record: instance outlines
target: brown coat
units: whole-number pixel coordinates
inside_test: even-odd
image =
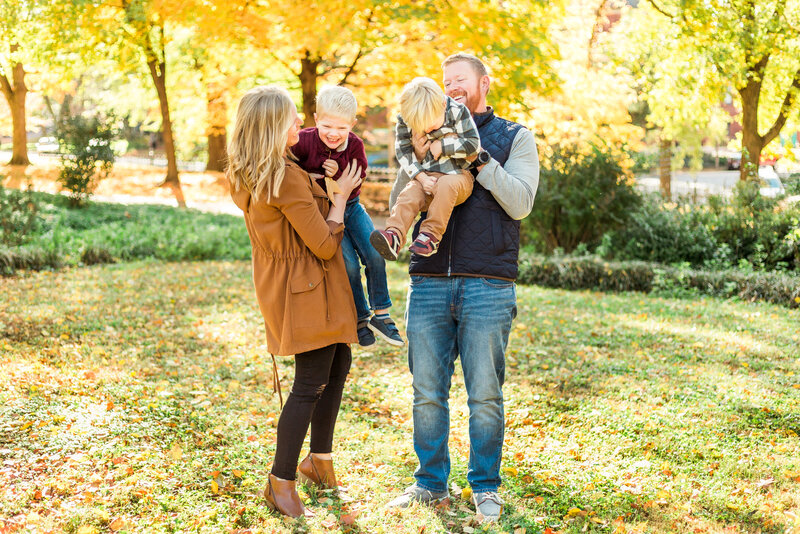
[[[268,202],[263,199],[254,203],[248,191],[232,191],[234,203],[242,210],[252,246],[253,277],[256,294],[265,323],[268,350],[275,355],[291,355],[338,343],[356,343],[356,311],[340,247],[345,225],[325,222],[330,207],[326,194],[296,163],[286,159],[285,177],[278,194]]]

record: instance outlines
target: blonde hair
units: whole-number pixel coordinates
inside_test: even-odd
[[[268,199],[277,194],[284,178],[285,168],[284,155],[286,151],[289,130],[295,120],[296,108],[289,94],[284,88],[273,86],[259,86],[248,91],[239,102],[234,128],[228,150],[229,163],[226,174],[235,191],[239,191],[243,188],[251,194],[254,200],[259,200],[265,192]]]
[[[417,77],[404,86],[400,99],[400,115],[414,133],[422,132],[441,117],[445,111],[445,94],[434,80],[426,77]]]
[[[357,111],[357,102],[353,92],[344,87],[338,86],[324,86],[318,93],[316,100],[316,112],[321,115],[324,114],[337,116],[347,120],[355,120]]]
[[[453,63],[460,62],[465,62],[469,64],[479,78],[485,76],[489,75],[488,69],[480,59],[473,55],[461,52],[454,54],[447,57],[442,63],[442,68]]]

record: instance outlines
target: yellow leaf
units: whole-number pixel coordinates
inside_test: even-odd
[[[117,517],[116,519],[109,524],[109,529],[115,532],[117,531],[130,529],[131,527],[130,523],[121,517]]]
[[[740,506],[733,503],[726,503],[726,507],[731,510],[734,511],[735,511],[739,510]]]
[[[472,491],[471,487],[465,487],[461,492],[461,498],[466,501],[470,499],[472,495]]]
[[[234,469],[232,472],[233,476],[237,478],[243,478],[244,474],[245,473],[241,470]]]
[[[211,490],[214,494],[218,494],[219,492],[219,487],[218,483],[214,480],[212,480],[211,483]]]
[[[81,527],[77,530],[77,534],[98,534],[98,530],[94,526],[90,525],[85,525]]]
[[[578,508],[574,507],[569,510],[566,515],[565,518],[571,518],[577,516],[585,515],[587,513],[582,510]]]
[[[516,476],[518,475],[518,471],[516,468],[512,467],[505,467],[501,470],[507,475],[510,476]]]
[[[179,443],[175,442],[177,443],[174,443],[169,452],[171,458],[176,461],[181,459],[182,455],[182,449]]]

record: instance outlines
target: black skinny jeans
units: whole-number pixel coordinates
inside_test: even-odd
[[[295,355],[295,379],[280,416],[277,429],[277,445],[275,457],[271,473],[277,477],[287,480],[294,480],[302,445],[310,425],[311,430],[310,445],[310,453],[332,453],[333,432],[341,401],[344,384],[350,368],[352,358],[349,344],[339,343]]]

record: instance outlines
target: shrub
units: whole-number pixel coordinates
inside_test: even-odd
[[[784,183],[784,187],[787,195],[800,195],[800,173],[794,173],[787,178]]]
[[[632,213],[628,225],[605,235],[596,252],[604,257],[625,260],[640,260],[668,264],[688,262],[694,265],[702,265],[714,260],[727,261],[726,251],[720,249],[712,232],[704,223],[699,211],[691,208],[670,203],[664,204],[658,195],[651,195],[646,198],[639,210]]]
[[[111,170],[115,158],[111,145],[116,132],[108,122],[98,117],[72,116],[60,121],[57,126],[57,137],[61,146],[61,167],[58,180],[65,189],[69,191],[73,206],[83,205],[99,183]]]
[[[518,283],[565,289],[591,289],[607,291],[629,291],[652,292],[667,296],[681,296],[686,293],[707,295],[724,298],[735,297],[750,301],[764,301],[794,308],[800,306],[800,277],[784,273],[764,272],[744,272],[735,270],[711,271],[672,267],[654,263],[638,262],[608,262],[596,257],[549,257],[529,256],[521,259],[518,279]]]
[[[710,197],[707,205],[663,203],[655,196],[648,198],[637,213],[632,214],[630,225],[605,234],[596,252],[607,259],[624,260],[644,260],[667,264],[687,263],[695,267],[728,268],[742,266],[757,270],[777,270],[800,269],[800,236],[796,236],[800,214],[800,204],[782,206],[776,199],[761,197],[757,184],[747,182],[737,184],[730,202],[718,197]]]
[[[30,238],[40,222],[38,206],[34,197],[33,193],[30,189],[22,191],[11,189],[7,189],[0,185],[0,243],[7,245],[20,245]]]
[[[538,242],[539,248],[549,252],[559,248],[567,252],[574,250],[580,243],[595,244],[605,232],[624,226],[642,201],[635,188],[633,179],[624,169],[622,163],[623,155],[612,152],[610,148],[593,145],[586,151],[577,146],[558,146],[551,157],[542,166],[535,208],[530,216],[523,221],[523,244]]]

